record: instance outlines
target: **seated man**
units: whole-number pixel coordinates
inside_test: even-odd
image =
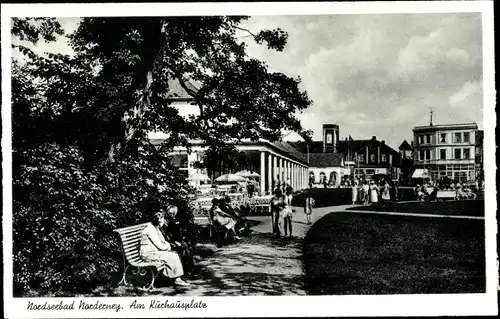
[[[184,268],[187,275],[191,274],[194,269],[194,258],[193,256],[194,252],[193,245],[189,244],[182,236],[179,225],[180,224],[177,218],[178,214],[178,206],[169,206],[166,211],[166,216],[165,216],[168,221],[162,230],[166,238],[171,241],[172,250],[177,252],[180,258]]]

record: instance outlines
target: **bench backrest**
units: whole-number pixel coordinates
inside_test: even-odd
[[[122,245],[123,254],[126,259],[130,264],[134,265],[141,261],[139,253],[139,247],[141,236],[142,230],[150,223],[144,223],[136,225],[113,230],[118,233],[120,237]]]

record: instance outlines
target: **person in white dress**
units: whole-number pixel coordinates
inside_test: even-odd
[[[312,224],[311,218],[312,212],[313,207],[315,203],[314,199],[312,198],[309,192],[308,191],[305,195],[305,203],[304,210],[306,217],[306,221],[308,225]]]
[[[289,186],[286,190],[285,199],[285,207],[283,212],[284,230],[284,234],[286,238],[287,236],[292,237],[292,227],[293,213],[291,204],[293,196],[292,197],[293,188]]]
[[[370,203],[378,203],[378,188],[372,180],[370,183],[369,190],[370,188]]]
[[[356,203],[358,196],[358,186],[357,184],[353,182],[351,189],[352,189],[352,204],[354,205]]]
[[[384,201],[390,201],[391,198],[390,193],[390,188],[388,183],[387,180],[384,184],[381,197]]]
[[[167,278],[174,279],[174,284],[181,286],[189,286],[190,284],[186,282],[180,277],[184,275],[183,267],[179,256],[176,252],[172,250],[172,246],[165,238],[161,230],[165,223],[164,211],[160,210],[153,215],[150,223],[142,230],[140,240],[140,256],[143,261],[164,264],[165,266],[163,273]]]

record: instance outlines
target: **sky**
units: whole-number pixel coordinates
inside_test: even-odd
[[[428,125],[432,107],[434,125],[467,122],[476,122],[482,129],[483,117],[482,87],[482,38],[480,13],[435,13],[437,14],[331,15],[297,16],[253,16],[241,26],[256,32],[262,29],[282,28],[289,34],[288,42],[283,52],[273,51],[246,40],[248,55],[267,62],[270,70],[301,78],[301,89],[306,90],[313,104],[299,116],[304,128],[314,130],[314,140],[321,140],[322,124],[339,124],[341,138],[368,139],[374,136],[396,149],[404,139],[411,141],[413,126]],[[72,52],[63,39],[55,43],[40,43],[35,50],[67,53]],[[68,33],[77,27],[77,18],[65,18],[60,20]],[[287,140],[296,139],[292,133]]]

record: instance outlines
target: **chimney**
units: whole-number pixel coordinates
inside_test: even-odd
[[[411,144],[410,144],[413,149],[413,147],[414,143],[415,142],[411,141]]]
[[[376,136],[372,136],[372,140],[376,140]]]
[[[385,145],[385,140],[382,140],[381,143]]]

